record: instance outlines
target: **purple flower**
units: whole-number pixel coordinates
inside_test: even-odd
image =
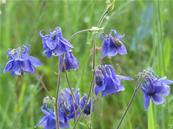
[[[52,55],[54,56],[58,56],[62,55],[72,48],[74,47],[70,44],[70,42],[69,41],[64,38],[63,38],[61,29],[62,28],[58,27],[52,32],[49,33],[51,34],[45,35],[41,32],[40,33],[41,39],[42,37],[42,42],[44,50],[44,54],[48,57],[51,57]]]
[[[4,69],[4,72],[10,72],[12,76],[13,75],[16,74],[16,75],[20,75],[24,72],[33,73],[35,72],[35,67],[37,67],[41,65],[41,63],[38,59],[34,57],[29,55],[29,47],[25,46],[21,46],[23,47],[18,47],[18,48],[7,51],[8,57],[9,57],[9,61],[7,63]]]
[[[58,102],[59,112],[64,114],[68,120],[73,119],[73,118],[78,116],[79,114],[79,112],[77,112],[78,108],[81,108],[79,107],[78,107],[80,100],[80,95],[78,90],[74,89],[72,89],[74,97],[74,99],[71,92],[69,88],[67,88],[62,91],[60,93],[58,98]]]
[[[119,34],[115,31],[117,30],[112,30],[109,35],[110,36],[108,36],[103,33],[102,36],[102,56],[104,57],[108,56],[108,57],[117,55],[118,54],[123,55],[127,54],[127,51],[125,46],[122,42],[122,40],[124,36],[125,35],[117,35]]]
[[[124,90],[124,88],[122,84],[121,85],[121,80],[131,80],[131,78],[129,77],[118,75],[117,76],[112,66],[110,65],[103,65],[101,66],[97,68],[96,67],[95,74],[95,81],[96,85],[95,90],[96,96],[100,91],[102,94],[102,96],[106,96],[106,95],[119,93],[119,92]]]
[[[41,108],[41,109],[45,116],[44,116],[36,126],[36,127],[42,125],[43,125],[43,128],[46,129],[56,129],[56,117],[55,112],[54,112],[50,109],[46,107],[48,106],[43,105]],[[63,113],[59,113],[58,116],[59,120],[60,128],[68,128],[69,126],[68,121],[64,114]]]
[[[61,56],[59,56],[59,67],[63,73],[64,70],[70,71],[68,70],[75,69],[75,70],[78,69],[79,65],[78,61],[74,55],[73,55],[72,51],[69,51],[65,53],[64,58],[63,60],[63,55]]]
[[[82,110],[84,111],[82,112],[86,115],[89,115],[90,114],[91,106],[91,99],[87,104],[87,96],[83,96],[80,101],[80,105]],[[84,108],[86,109],[83,109]]]
[[[163,104],[164,102],[164,96],[168,96],[170,92],[170,88],[169,85],[173,83],[173,81],[169,80],[165,77],[160,78],[155,76],[152,72],[152,74],[150,73],[151,74],[146,74],[144,78],[144,80],[141,86],[141,88],[144,94],[144,105],[145,109],[148,109],[150,102],[150,98],[156,105]]]

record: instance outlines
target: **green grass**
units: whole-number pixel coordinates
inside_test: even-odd
[[[17,79],[18,78],[7,73],[3,73],[3,69],[8,59],[5,51],[10,48],[17,47],[25,43],[29,43],[31,46],[31,53],[42,61],[43,65],[41,68],[38,68],[38,73],[43,76],[44,81],[52,96],[55,96],[56,84],[57,58],[52,58],[48,59],[42,55],[42,46],[39,34],[40,30],[47,30],[52,29],[58,26],[62,27],[64,37],[68,38],[74,33],[82,29],[86,29],[96,25],[99,19],[106,7],[105,1],[97,0],[93,1],[85,0],[52,0],[48,1],[42,0],[34,0],[30,1],[22,0],[9,0],[4,4],[1,3],[0,28],[0,122],[0,129],[34,129],[35,124],[38,122],[43,115],[40,110],[43,97],[46,95],[35,75],[30,75],[26,74],[23,78],[20,85],[15,85]],[[125,38],[124,42],[128,50],[128,55],[124,56],[117,56],[111,59],[104,60],[104,63],[111,63],[116,69],[118,73],[131,76],[135,78],[136,74],[148,66],[152,67],[158,74],[164,76],[165,74],[168,78],[173,80],[172,68],[173,62],[173,37],[172,39],[173,32],[172,25],[173,21],[172,17],[173,7],[173,1],[160,1],[159,3],[155,0],[146,2],[142,1],[116,0],[114,9],[112,11],[104,22],[104,31],[107,33],[114,28],[121,33],[125,33]],[[137,128],[142,129],[147,129],[147,125],[152,129],[163,129],[173,129],[173,90],[171,90],[171,94],[167,97],[165,103],[159,106],[152,105],[153,111],[147,118],[147,111],[144,110],[142,93],[138,92],[132,105],[121,127],[123,129],[133,129]],[[123,113],[135,87],[135,83],[133,82],[124,82],[126,90],[118,95],[114,95],[99,99],[96,105],[92,120],[92,125],[93,129],[108,129],[115,128]],[[68,73],[71,85],[76,88],[80,88],[81,94],[83,94],[89,91],[91,77],[92,59],[89,55],[92,47],[91,41],[92,33],[82,33],[74,38],[71,42],[75,48],[74,51],[75,56],[79,59],[81,69]],[[84,129],[88,128],[88,123],[91,122],[89,117],[87,118],[82,118],[76,129]],[[64,75],[62,75],[61,89],[68,86]],[[97,46],[101,46],[101,41],[98,36],[96,39]],[[97,64],[99,64],[99,53],[97,53]],[[69,124],[73,125],[73,121]]]

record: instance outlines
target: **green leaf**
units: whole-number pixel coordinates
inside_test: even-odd
[[[153,106],[151,101],[150,100],[150,104],[148,112],[148,129],[155,129],[154,115],[153,110]]]

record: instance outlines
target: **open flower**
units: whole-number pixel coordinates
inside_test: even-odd
[[[124,36],[125,35],[117,35],[119,34],[115,31],[117,30],[112,30],[109,35],[110,36],[108,36],[103,33],[102,36],[102,56],[104,57],[108,56],[109,57],[114,56],[118,54],[123,55],[127,54],[127,51],[125,46],[122,41],[122,40]]]
[[[51,57],[52,55],[57,56],[59,56],[63,54],[72,48],[74,47],[70,44],[70,42],[69,41],[64,38],[63,38],[61,29],[62,28],[58,27],[52,32],[49,33],[51,34],[44,35],[43,32],[40,32],[40,35],[42,39],[43,49],[44,47],[44,53],[47,57]]]
[[[170,92],[170,88],[169,85],[173,83],[173,81],[169,80],[165,77],[160,78],[155,76],[152,72],[152,74],[150,73],[151,74],[146,74],[144,78],[144,80],[141,86],[141,88],[144,94],[144,105],[145,109],[148,109],[150,102],[150,98],[156,105],[163,104],[164,102],[164,96],[168,96]]]
[[[131,78],[129,77],[118,75],[117,76],[112,66],[110,65],[103,65],[101,66],[97,68],[96,67],[95,74],[95,81],[96,85],[95,90],[96,95],[100,92],[101,92],[103,97],[104,96],[111,94],[115,94],[120,92],[124,90],[124,88],[122,84],[121,85],[121,80],[131,80]]]
[[[59,56],[59,67],[62,72],[65,70],[70,71],[68,70],[74,69],[74,70],[78,69],[79,65],[78,61],[74,55],[73,55],[72,51],[69,51],[65,53],[64,58],[63,60],[63,56]]]
[[[36,127],[42,125],[43,125],[43,128],[46,129],[56,129],[56,117],[55,112],[52,112],[54,111],[50,109],[45,105],[44,104],[41,108],[41,109],[45,116],[44,116],[36,126]],[[68,128],[69,126],[68,121],[66,117],[63,113],[59,113],[58,116],[59,120],[60,128]]]
[[[16,74],[16,75],[20,75],[24,72],[33,73],[35,72],[35,67],[37,67],[41,65],[41,63],[38,59],[34,57],[29,55],[29,47],[25,46],[21,46],[23,47],[18,47],[18,48],[7,51],[7,52],[9,59],[9,60],[6,65],[4,69],[5,72],[10,72],[12,76],[13,75]]]

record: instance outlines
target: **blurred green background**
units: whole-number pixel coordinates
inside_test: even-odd
[[[68,39],[71,35],[77,31],[95,26],[107,6],[105,0],[19,0],[1,0],[0,15],[0,129],[34,129],[34,127],[43,115],[40,110],[41,103],[43,98],[46,94],[35,75],[25,74],[19,85],[16,85],[17,76],[12,76],[8,73],[3,73],[3,69],[8,59],[6,54],[6,50],[17,47],[25,43],[31,45],[31,54],[39,58],[43,64],[37,71],[37,75],[39,74],[48,88],[52,96],[55,96],[56,84],[56,74],[58,61],[56,57],[48,59],[42,54],[43,49],[39,33],[42,30],[53,30],[57,25],[62,28],[64,37]],[[136,74],[149,66],[155,70],[158,74],[162,76],[166,75],[168,78],[173,80],[173,28],[173,0],[147,0],[115,0],[115,7],[104,21],[103,25],[105,33],[109,33],[111,29],[115,29],[121,34],[125,34],[124,42],[128,51],[128,55],[124,56],[117,56],[110,59],[104,60],[104,63],[111,63],[115,68],[117,72],[124,75],[128,75],[135,78]],[[124,82],[126,90],[120,94],[99,98],[96,105],[92,120],[90,117],[83,117],[77,127],[77,129],[84,129],[88,128],[88,124],[92,122],[93,129],[114,129],[116,126],[132,94],[135,87],[135,81]],[[92,34],[88,32],[76,36],[71,42],[74,47],[74,54],[79,60],[80,66],[79,70],[68,73],[71,85],[72,86],[80,89],[82,95],[88,92],[90,87],[92,62],[90,52],[92,47],[91,40]],[[121,129],[147,129],[147,111],[144,110],[142,93],[139,91],[122,125]],[[167,97],[165,103],[159,106],[154,106],[155,129],[173,129],[173,89],[171,94]],[[67,87],[67,82],[62,74],[61,89]],[[99,34],[96,38],[97,46],[101,46],[101,42]],[[97,64],[99,64],[99,59],[100,53],[98,50],[97,55]],[[71,128],[73,123],[71,122]]]

